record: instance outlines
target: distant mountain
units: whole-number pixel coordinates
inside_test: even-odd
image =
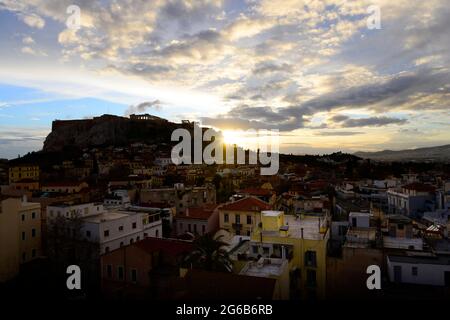
[[[450,144],[447,145],[439,146],[413,149],[401,150],[397,151],[387,150],[376,152],[357,152],[353,154],[362,158],[369,159],[385,161],[450,161]]]

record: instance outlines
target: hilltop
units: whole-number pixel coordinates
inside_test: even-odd
[[[450,144],[441,146],[412,149],[395,151],[389,150],[385,150],[377,152],[357,152],[353,155],[355,155],[362,158],[369,159],[387,161],[450,161]]]

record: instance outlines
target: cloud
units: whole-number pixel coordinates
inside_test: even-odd
[[[375,0],[347,1],[287,0],[282,3],[270,0],[248,1],[231,5],[229,1],[156,0],[152,1],[129,0],[128,3],[80,0],[77,4],[82,10],[82,28],[75,32],[64,27],[70,0],[40,0],[24,1],[2,0],[0,6],[1,10],[7,10],[35,29],[25,36],[36,39],[36,43],[23,38],[17,42],[16,52],[23,50],[32,61],[32,54],[39,55],[42,33],[48,33],[47,39],[57,39],[48,53],[61,52],[60,60],[68,65],[82,65],[90,71],[139,80],[155,88],[171,88],[167,91],[205,92],[215,97],[218,104],[211,104],[220,115],[211,114],[213,107],[200,114],[207,123],[223,126],[263,128],[277,128],[283,131],[303,129],[366,127],[379,128],[386,125],[418,124],[422,115],[432,115],[450,108],[450,42],[446,41],[448,34],[450,9],[445,0],[433,0],[411,4],[408,0]],[[366,30],[367,6],[377,3],[382,9],[382,30]],[[151,99],[168,101],[163,95],[151,93],[136,101]],[[197,107],[198,99],[193,98],[176,106]],[[89,83],[104,83],[94,76]],[[55,79],[51,85],[57,87],[62,79]],[[402,113],[402,119],[390,116]],[[141,112],[130,105],[131,112]],[[419,113],[419,117],[412,118],[412,113]]]
[[[143,102],[137,105],[130,105],[125,112],[125,115],[130,115],[132,114],[145,112],[146,110],[152,108],[156,110],[160,110],[161,106],[161,102],[159,100],[155,100],[153,101]]]
[[[370,126],[379,127],[388,125],[392,124],[396,124],[401,125],[406,123],[409,122],[405,119],[392,118],[383,116],[381,117],[374,117],[355,119],[349,119],[345,120],[340,123],[340,127],[350,128],[355,127],[365,127]]]
[[[19,17],[24,23],[33,28],[42,29],[45,25],[45,20],[43,19],[39,16],[35,14],[20,14]]]
[[[27,54],[35,55],[37,53],[30,47],[25,46],[27,47],[22,47],[21,51],[22,53]]]
[[[344,131],[323,131],[315,134],[315,135],[322,136],[348,136],[359,135],[364,134],[364,132]]]
[[[34,44],[35,42],[32,37],[28,36],[27,36],[23,38],[22,41],[24,44],[29,45]]]

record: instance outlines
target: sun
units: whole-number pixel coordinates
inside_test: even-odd
[[[232,144],[241,145],[243,142],[243,134],[241,131],[235,130],[224,130],[222,131],[223,139],[224,143],[228,145],[234,145]]]

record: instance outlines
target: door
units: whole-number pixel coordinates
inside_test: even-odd
[[[402,271],[401,266],[394,266],[394,282],[399,283],[401,282],[402,275]]]

